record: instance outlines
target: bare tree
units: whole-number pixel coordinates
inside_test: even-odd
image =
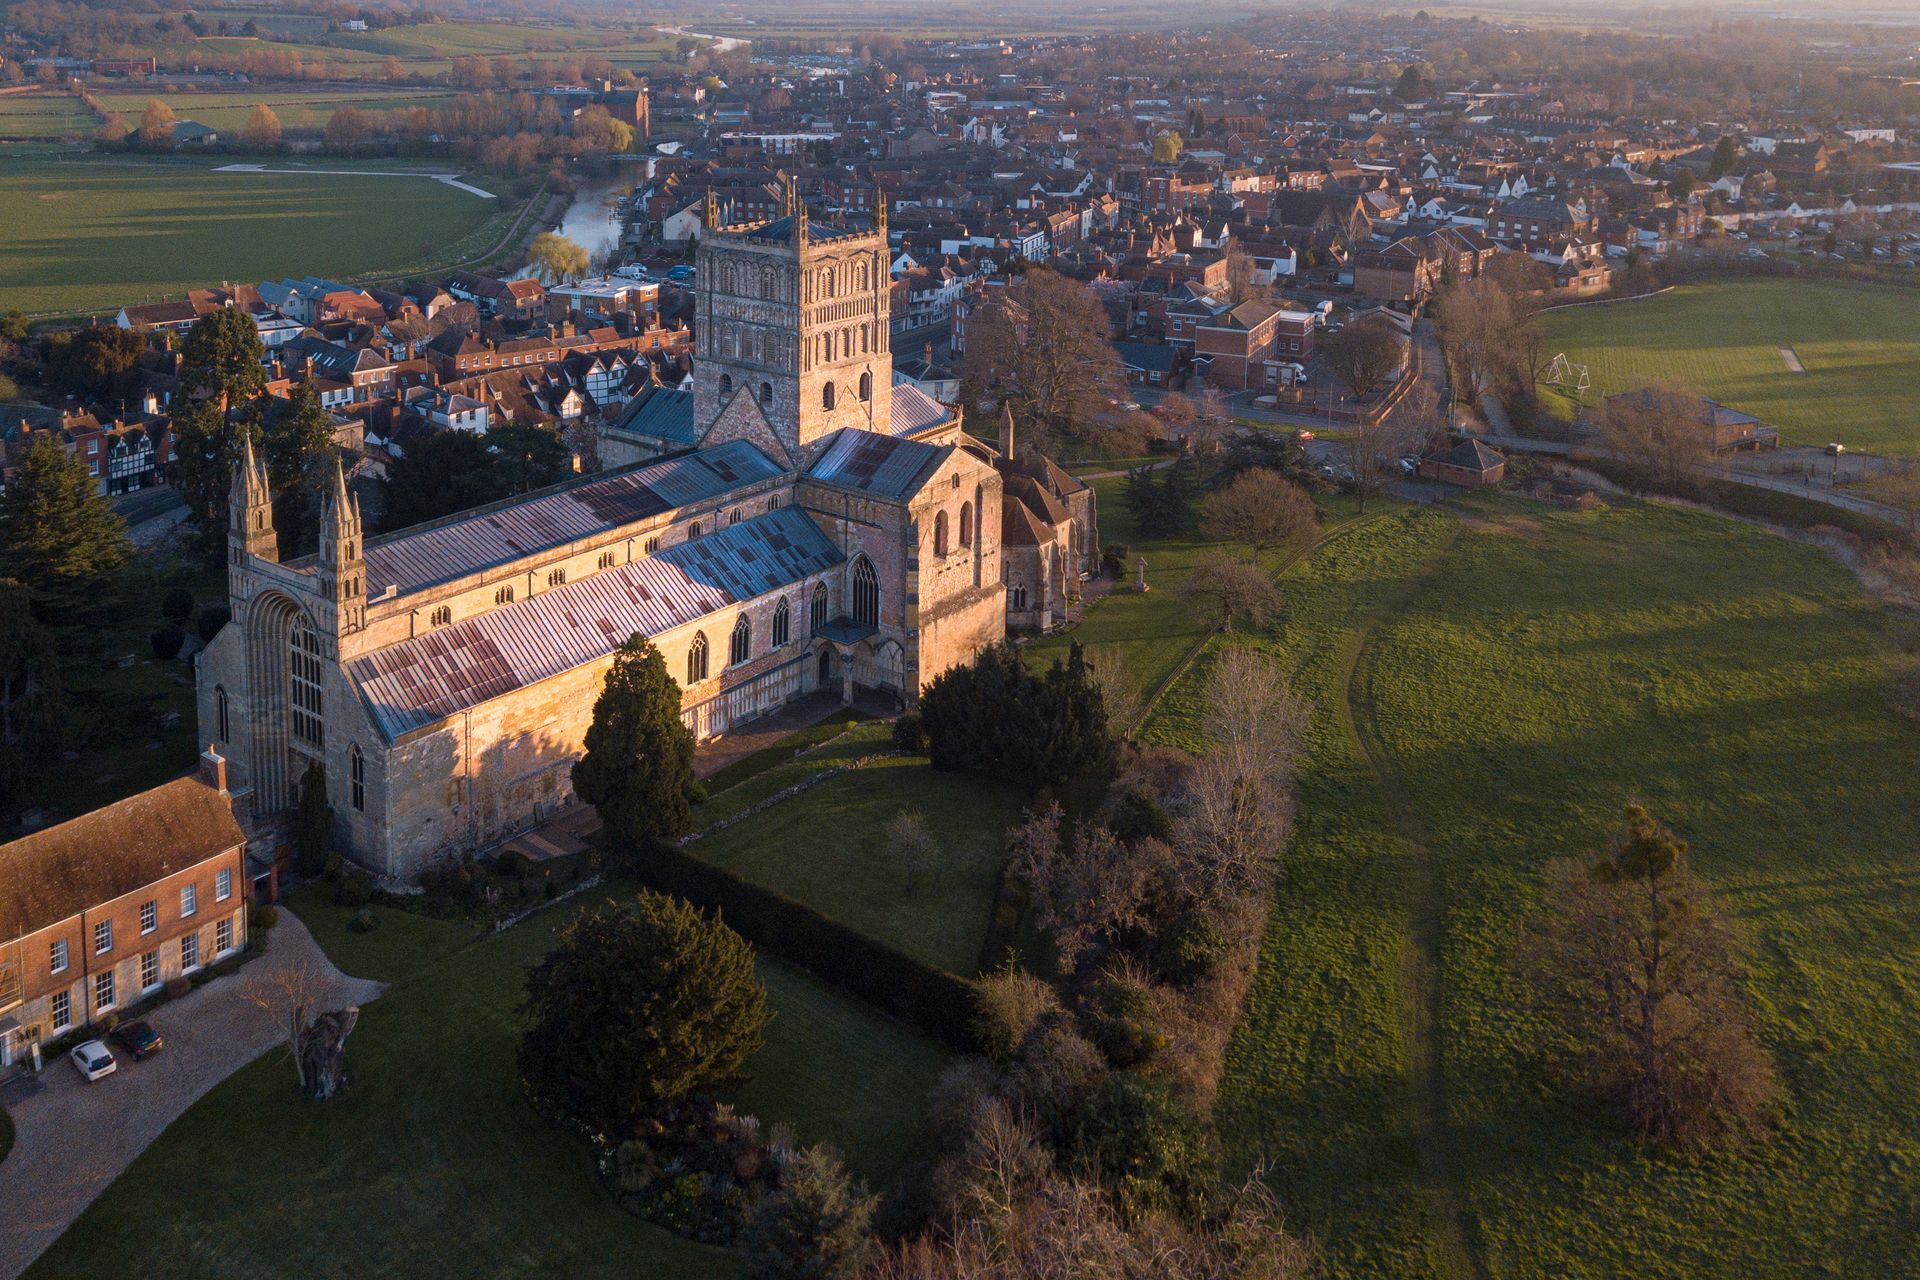
[[[1188,781],[1189,798],[1178,819],[1174,840],[1195,888],[1215,902],[1238,893],[1265,890],[1290,833],[1293,815],[1292,781],[1308,727],[1309,705],[1292,691],[1278,661],[1253,647],[1238,646],[1221,651],[1209,672],[1206,689],[1208,743]]]
[[[1268,288],[1255,279],[1256,265],[1251,254],[1237,243],[1229,247],[1225,258],[1228,296],[1230,302],[1237,306],[1248,301],[1264,301],[1268,295]]]
[[[1129,846],[1103,827],[1086,823],[1065,834],[1060,829],[1061,809],[1055,804],[1033,813],[1009,833],[1010,867],[1027,889],[1038,923],[1053,937],[1062,970],[1070,970],[1095,943],[1144,924],[1147,897],[1155,865],[1164,865],[1166,849],[1156,841],[1143,840]]]
[[[886,836],[888,857],[905,872],[905,893],[911,897],[918,877],[934,865],[938,857],[938,847],[924,817],[917,809],[904,808],[889,823]]]
[[[1629,805],[1627,828],[1606,854],[1594,859],[1560,859],[1548,867],[1547,903],[1531,924],[1525,951],[1541,1006],[1556,1017],[1573,1051],[1567,1064],[1579,1082],[1594,1089],[1643,1137],[1692,1150],[1751,1135],[1775,1120],[1781,1095],[1771,1060],[1752,1033],[1748,1012],[1739,994],[1734,943],[1707,890],[1687,863],[1688,845],[1641,805]]]
[[[1217,450],[1233,427],[1231,408],[1224,394],[1217,388],[1209,386],[1203,389],[1192,401],[1194,412],[1190,433],[1196,453],[1207,454]]]
[[[1111,322],[1097,296],[1083,284],[1045,268],[1032,268],[1007,288],[994,290],[970,320],[963,374],[963,398],[982,410],[1009,406],[1043,449],[1053,435],[1080,435],[1099,411],[1120,398],[1125,387],[1123,368],[1109,340]]]
[[[1237,543],[1248,547],[1256,565],[1264,552],[1311,531],[1318,523],[1318,509],[1306,491],[1273,469],[1256,467],[1239,473],[1227,486],[1203,498],[1200,510],[1202,533],[1210,539]]]
[[[1123,736],[1131,731],[1143,709],[1140,689],[1124,648],[1116,644],[1093,646],[1087,651],[1086,659],[1100,693],[1109,726]]]
[[[1220,631],[1230,632],[1235,614],[1247,614],[1257,626],[1263,625],[1279,601],[1277,590],[1264,569],[1223,552],[1216,552],[1206,557],[1189,572],[1180,588],[1182,596],[1209,603],[1218,614]]]
[[[356,1024],[359,1010],[352,1006],[332,1012],[321,1012],[319,1006],[328,996],[332,983],[325,973],[311,961],[301,960],[251,978],[244,992],[246,998],[273,1018],[286,1039],[302,1092],[315,1098],[329,1099],[344,1082],[342,1056],[346,1039]]]
[[[1703,400],[1696,393],[1669,386],[1654,386],[1608,398],[1598,415],[1602,447],[1628,465],[1646,483],[1665,492],[1688,492],[1694,484],[1696,470],[1711,462],[1713,454],[1712,426],[1705,420]]]
[[[1375,317],[1328,336],[1320,345],[1321,354],[1340,380],[1358,397],[1369,397],[1384,388],[1403,366],[1407,357],[1407,343],[1390,321]]]
[[[1494,279],[1483,277],[1458,281],[1441,290],[1432,312],[1436,331],[1446,356],[1456,394],[1468,403],[1478,405],[1484,392],[1497,390],[1513,365],[1511,340],[1516,324],[1511,297]]]

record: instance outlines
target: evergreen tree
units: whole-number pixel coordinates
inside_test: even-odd
[[[44,435],[21,454],[11,482],[0,496],[0,559],[8,572],[39,593],[62,593],[93,586],[125,565],[130,552],[123,521],[98,492],[87,466]]]
[[[1067,663],[1055,662],[1044,678],[1031,672],[1013,646],[1003,643],[985,648],[971,664],[944,672],[922,694],[921,712],[934,768],[985,773],[1029,790],[1061,785],[1073,778],[1099,771],[1112,761],[1112,740],[1099,688],[1078,644],[1072,646]]]
[[[284,558],[313,552],[317,544],[319,480],[316,464],[327,459],[334,444],[333,420],[321,404],[316,386],[311,380],[295,383],[285,401],[267,401],[262,436],[263,452],[275,509],[275,524]]]
[[[177,399],[174,415],[174,485],[181,490],[209,560],[223,554],[227,515],[227,498],[243,442],[249,435],[257,446],[262,444],[259,399],[265,392],[264,348],[253,320],[244,311],[222,307],[195,321],[182,344],[180,368],[183,395]]]
[[[0,579],[0,825],[10,825],[22,809],[34,803],[60,758],[66,714],[54,643],[45,628],[32,616],[27,587],[9,579]]]
[[[1717,143],[1707,171],[1708,181],[1715,181],[1729,173],[1737,161],[1737,152],[1734,138],[1730,135],[1722,135]]]
[[[781,1167],[779,1188],[763,1197],[748,1216],[741,1239],[741,1280],[838,1280],[855,1275],[868,1250],[868,1226],[874,1206],[873,1198],[851,1182],[834,1149],[818,1145],[791,1154]]]
[[[693,784],[694,737],[681,720],[681,689],[668,673],[663,656],[648,638],[636,634],[617,651],[585,737],[585,753],[571,770],[575,793],[597,808],[607,829],[630,851],[650,840],[672,840],[685,833],[690,823],[689,790]]]
[[[519,1053],[520,1072],[533,1091],[572,1115],[609,1132],[688,1095],[708,1091],[734,1078],[760,1045],[769,1019],[765,989],[755,973],[753,948],[716,916],[710,918],[683,900],[644,890],[634,902],[586,908],[561,929],[558,945],[528,975],[524,1011],[531,1020]]]
[[[185,390],[191,395],[215,400],[224,396],[228,409],[236,409],[265,392],[264,348],[253,320],[244,310],[223,306],[198,319],[188,331],[181,350],[180,376]]]
[[[297,866],[303,875],[317,876],[324,868],[332,840],[332,811],[327,796],[324,770],[318,763],[310,763],[302,777],[292,836]]]

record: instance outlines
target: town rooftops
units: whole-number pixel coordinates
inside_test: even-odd
[[[728,609],[830,569],[845,559],[838,547],[797,507],[781,507],[705,536],[374,652],[347,665],[370,717],[388,741],[505,694],[609,655],[635,633],[651,636]]]
[[[577,541],[782,474],[780,467],[750,443],[735,441],[565,485],[540,495],[507,501],[368,541],[365,551],[369,599],[381,599],[391,586],[400,595]]]
[[[0,943],[20,938],[206,861],[246,842],[245,835],[234,818],[231,798],[194,776],[181,778],[0,846]]]

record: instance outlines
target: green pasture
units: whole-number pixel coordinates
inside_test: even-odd
[[[1836,441],[1854,450],[1903,455],[1920,455],[1920,418],[1915,376],[1920,367],[1920,291],[1881,285],[1820,280],[1763,279],[1695,283],[1643,300],[1551,311],[1545,318],[1551,349],[1589,367],[1592,387],[1584,399],[1591,406],[1602,396],[1662,381],[1695,389],[1778,427],[1787,442],[1817,446]],[[1781,349],[1792,350],[1806,372],[1792,372]]]
[[[42,157],[0,158],[0,310],[18,308],[31,313],[106,312],[225,280],[254,281],[308,273],[337,277],[406,270],[449,254],[458,245],[483,253],[518,208],[513,200],[485,200],[425,178],[216,173],[213,161],[166,163],[74,161]]]
[[[0,98],[0,138],[36,140],[89,137],[98,129],[101,120],[77,97],[65,94],[32,94]]]
[[[450,94],[425,94],[402,89],[394,92],[366,91],[323,91],[280,88],[265,90],[247,88],[231,92],[180,93],[120,92],[96,95],[103,108],[120,116],[130,129],[137,126],[142,113],[156,96],[181,118],[194,120],[232,137],[245,125],[256,105],[263,103],[275,112],[284,130],[320,132],[336,111],[348,106],[371,112],[446,105],[454,99]]]

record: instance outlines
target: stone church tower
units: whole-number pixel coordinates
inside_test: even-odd
[[[815,443],[841,427],[888,431],[892,415],[892,365],[889,341],[890,295],[886,225],[883,211],[870,231],[811,224],[805,205],[788,186],[782,216],[766,222],[725,226],[710,192],[697,262],[699,289],[693,419],[696,436],[702,436],[738,398],[752,401],[795,462],[811,457]]]

